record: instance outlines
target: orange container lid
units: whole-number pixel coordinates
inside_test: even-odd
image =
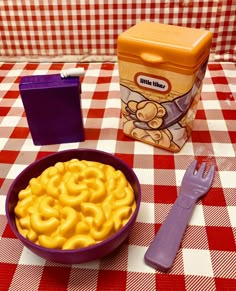
[[[167,63],[191,68],[195,68],[208,58],[210,50],[212,38],[212,33],[202,29],[198,29],[152,22],[141,22],[127,30],[119,35],[118,40],[118,45],[117,50],[118,58],[132,56],[140,59],[144,62],[152,64],[163,63]]]

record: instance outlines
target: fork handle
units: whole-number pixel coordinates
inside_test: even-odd
[[[183,195],[179,195],[171,209],[167,217],[163,223],[153,241],[146,252],[144,258],[146,263],[151,266],[162,272],[167,272],[171,267],[173,263],[180,246],[184,233],[192,214],[196,201],[194,198]]]

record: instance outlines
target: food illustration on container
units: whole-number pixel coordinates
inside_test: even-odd
[[[122,107],[123,130],[124,134],[133,138],[155,146],[175,152],[179,151],[187,141],[191,133],[201,92],[202,85],[207,65],[211,43],[212,35],[209,31],[156,23],[142,22],[137,24],[121,34],[118,38],[118,47],[117,51],[119,68],[120,88]]]
[[[200,96],[200,90],[205,71],[206,63],[198,72],[194,85],[187,93],[177,97],[170,101],[158,102],[145,96],[145,95],[132,90],[121,84],[122,113],[124,128],[124,132],[128,135],[138,139],[141,139],[148,143],[154,143],[174,151],[178,151],[188,139],[190,133],[188,125],[193,122],[195,115],[196,102]],[[146,79],[142,78],[138,79],[140,84],[144,83],[151,87],[152,85],[157,86],[154,80],[158,78],[152,77],[151,82],[146,75]],[[170,87],[172,87],[168,80],[164,82]]]

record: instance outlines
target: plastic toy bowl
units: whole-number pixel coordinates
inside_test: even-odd
[[[51,261],[63,263],[73,264],[86,262],[100,258],[109,254],[114,251],[117,247],[121,245],[128,236],[132,227],[134,224],[140,207],[141,195],[141,191],[139,182],[134,172],[125,162],[111,154],[93,149],[76,149],[72,150],[66,150],[45,157],[31,164],[19,174],[10,187],[6,200],[6,215],[10,226],[16,236],[26,247],[39,256]],[[64,162],[74,158],[81,160],[86,160],[95,161],[111,165],[117,170],[121,170],[126,177],[133,189],[136,197],[136,209],[129,220],[124,227],[123,227],[117,232],[103,241],[91,246],[72,250],[65,250],[45,248],[34,243],[22,236],[18,231],[15,222],[15,218],[14,209],[18,200],[18,193],[27,186],[31,178],[39,176],[44,170],[58,162]]]

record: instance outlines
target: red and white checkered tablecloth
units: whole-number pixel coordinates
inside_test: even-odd
[[[0,213],[0,290],[44,290],[102,290],[208,290],[236,290],[236,120],[236,68],[234,63],[209,63],[204,82],[203,89],[191,137],[179,153],[168,152],[129,138],[123,135],[120,114],[120,96],[117,63],[86,63],[82,64],[70,63],[0,63]],[[142,191],[142,199],[140,211],[136,222],[128,239],[114,252],[105,258],[87,263],[70,265],[49,262],[37,256],[24,247],[11,231],[5,215],[5,201],[7,192],[15,177],[29,164],[35,160],[52,153],[69,148],[91,148],[103,150],[118,156],[132,167],[140,180]],[[82,66],[86,69],[82,82],[82,106],[86,138],[85,142],[40,146],[35,146],[32,141],[18,88],[20,77],[24,75],[58,73],[62,68]],[[178,195],[183,174],[190,163],[195,157],[199,161],[210,160],[216,164],[217,169],[213,186],[207,195],[198,202],[188,226],[179,251],[170,273],[166,274],[156,271],[144,263],[144,254]]]
[[[19,57],[30,60],[51,59],[75,61],[89,58],[97,61],[102,58],[116,55],[117,38],[120,33],[141,21],[153,21],[157,22],[210,30],[213,34],[212,52],[214,60],[221,61],[236,61],[236,0],[182,0],[174,1],[140,0],[136,1],[128,0],[108,0],[104,1],[98,0],[91,0],[81,1],[69,0],[65,1],[61,0],[52,1],[42,0],[0,1],[0,56],[7,59],[12,58],[18,60]]]

